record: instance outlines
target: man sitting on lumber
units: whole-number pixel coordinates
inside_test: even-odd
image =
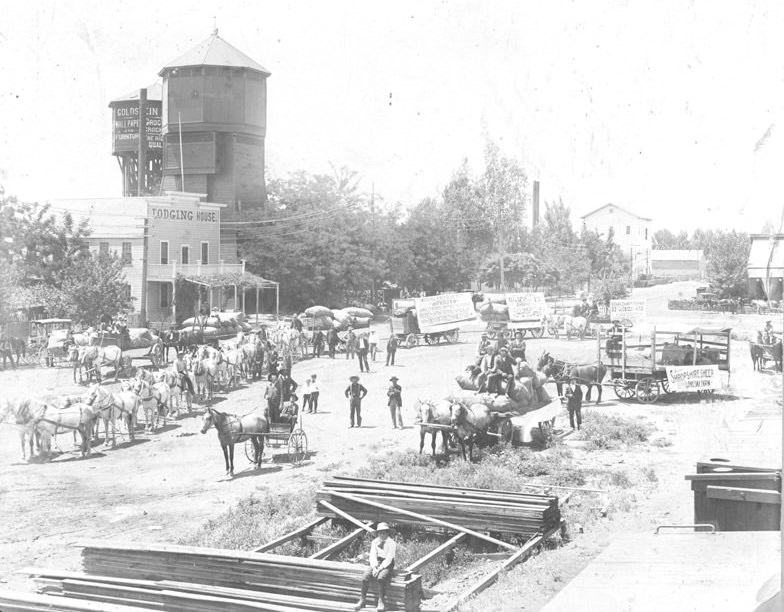
[[[355,606],[355,610],[360,610],[365,606],[367,593],[371,579],[377,581],[378,593],[377,611],[386,610],[385,599],[386,591],[390,583],[394,567],[396,548],[396,543],[389,536],[389,524],[380,521],[376,529],[377,536],[372,542],[370,551],[369,566],[363,575],[360,599]]]

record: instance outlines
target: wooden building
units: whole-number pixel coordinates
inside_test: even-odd
[[[655,249],[650,252],[651,274],[658,277],[667,277],[673,280],[702,280],[705,276],[705,258],[703,250],[662,249]]]
[[[633,277],[637,278],[640,274],[650,274],[650,259],[652,242],[651,219],[636,214],[616,204],[608,203],[581,217],[584,228],[597,232],[606,238],[612,230],[614,240],[626,257],[630,259]]]

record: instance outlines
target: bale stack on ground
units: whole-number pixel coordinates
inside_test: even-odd
[[[433,527],[438,524],[427,520],[432,518],[477,531],[494,532],[526,536],[542,533],[559,524],[561,519],[557,497],[545,495],[397,482],[342,477],[325,482],[317,497],[317,510],[320,515],[341,518],[339,514],[320,502],[324,502],[357,519],[375,522],[402,523]],[[398,510],[408,511],[425,518],[419,518]]]

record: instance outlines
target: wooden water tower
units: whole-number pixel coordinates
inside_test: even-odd
[[[263,206],[267,200],[264,174],[266,122],[266,79],[272,73],[219,37],[216,29],[209,38],[165,66],[159,73],[163,80],[163,189],[207,194],[207,201],[227,204],[234,209]]]

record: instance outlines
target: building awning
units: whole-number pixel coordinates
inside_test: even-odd
[[[243,289],[252,289],[279,288],[279,283],[275,281],[269,280],[246,271],[241,273],[224,273],[212,275],[180,275],[180,277],[190,282],[212,288],[232,286],[236,286]]]
[[[784,235],[779,234],[774,236],[764,236],[760,235],[751,237],[751,246],[747,269],[749,278],[754,278],[765,279],[769,277],[775,278],[784,276]]]

